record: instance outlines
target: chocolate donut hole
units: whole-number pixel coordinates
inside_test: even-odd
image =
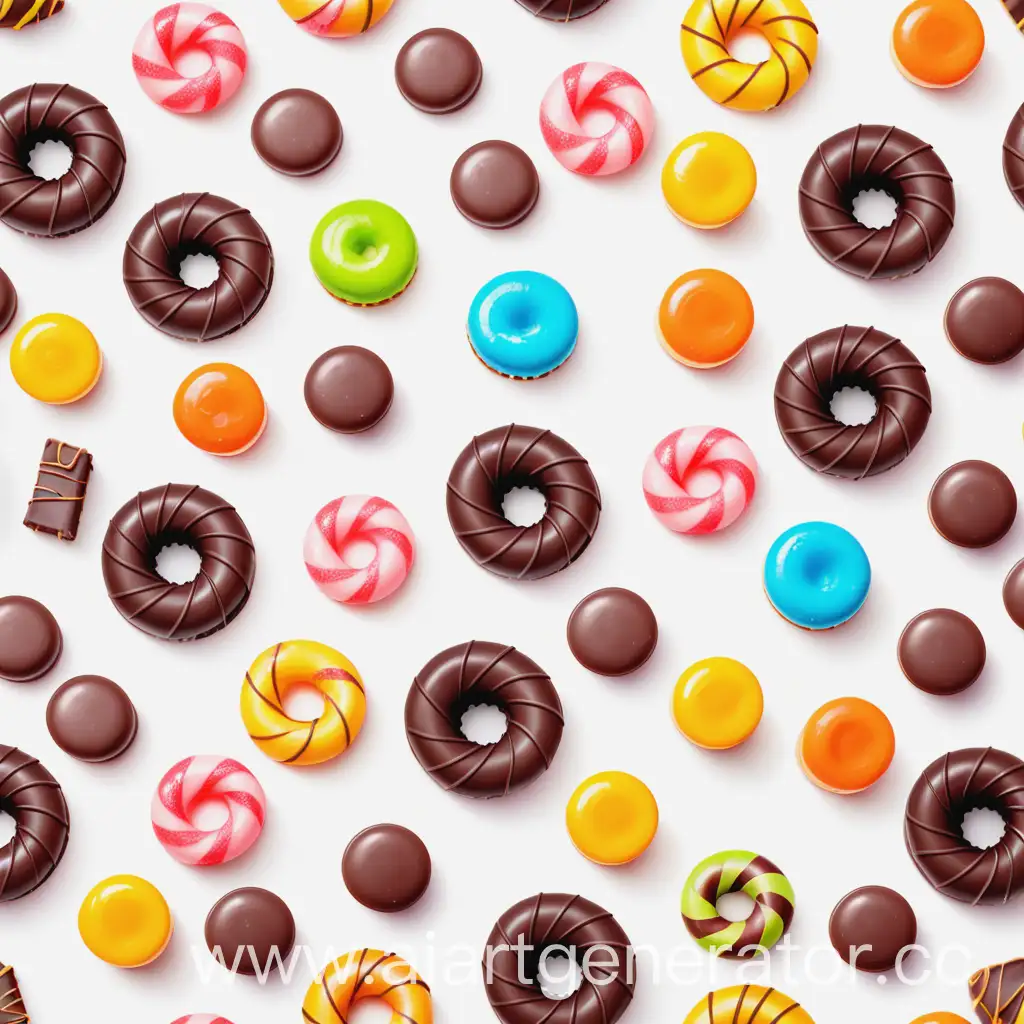
[[[182,256],[178,273],[182,282],[191,288],[199,290],[212,286],[220,277],[220,263],[212,252],[198,250]]]
[[[515,526],[528,527],[541,522],[547,510],[547,501],[542,492],[535,488],[527,485],[518,485],[509,488],[505,493],[501,503],[502,511],[506,519]]]
[[[985,850],[997,845],[1002,839],[1006,830],[1006,822],[1002,815],[994,809],[987,807],[976,807],[965,814],[961,826],[964,837],[975,849]]]
[[[191,546],[184,542],[167,544],[157,552],[155,560],[156,571],[165,581],[176,584],[184,584],[192,582],[199,574],[201,566],[201,555]]]
[[[843,425],[854,426],[870,423],[877,414],[878,404],[874,395],[864,386],[848,385],[834,392],[830,402],[830,409],[834,418]]]
[[[498,705],[475,702],[465,708],[460,717],[460,731],[465,738],[478,745],[496,744],[508,731],[508,717]]]
[[[888,187],[879,187],[875,188],[864,188],[853,197],[852,204],[853,215],[858,222],[869,229],[880,229],[888,226],[896,220],[899,200]]]
[[[40,138],[26,147],[29,151],[25,162],[34,175],[45,180],[56,180],[63,177],[70,169],[74,158],[74,152],[68,141],[57,133],[43,133],[52,136]]]
[[[538,963],[537,978],[538,985],[545,998],[557,1002],[570,998],[581,988],[584,978],[580,965],[569,954],[564,946],[551,946],[542,950]]]

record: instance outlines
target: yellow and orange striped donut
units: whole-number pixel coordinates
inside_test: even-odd
[[[241,693],[240,708],[243,721],[250,736],[263,753],[281,763],[299,765],[318,764],[342,754],[356,738],[365,719],[366,703],[364,686],[357,669],[344,655],[328,646],[314,641],[292,640],[277,644],[264,651],[253,663],[246,675]],[[285,712],[283,701],[290,688],[303,685],[313,687],[323,696],[324,712],[312,721],[296,720]]]
[[[30,24],[42,21],[60,12],[64,6],[64,0],[0,0],[0,28],[8,28],[19,30]]]
[[[764,111],[778,106],[795,94],[807,82],[817,54],[818,30],[802,0],[694,0],[681,25],[681,43],[684,60],[691,76],[705,94],[721,105],[745,111]],[[743,30],[758,30],[764,37],[772,50],[770,58],[757,64],[743,63],[732,57],[728,48],[729,41]]]
[[[303,1019],[309,1024],[347,1024],[353,1004],[368,998],[379,998],[393,1010],[390,1024],[433,1024],[432,1001],[429,988],[408,963],[395,955],[372,949],[361,949],[349,953],[327,965],[320,978],[312,983],[307,992],[302,1009]]]
[[[798,1002],[776,989],[753,985],[737,985],[710,992],[693,1008],[686,1018],[684,1024],[735,1024],[741,1020],[745,1024],[772,1024],[783,1019],[788,1024],[814,1024],[813,1020]]]
[[[354,36],[367,31],[383,18],[392,5],[393,0],[278,0],[279,4],[294,21],[311,34],[337,38]]]

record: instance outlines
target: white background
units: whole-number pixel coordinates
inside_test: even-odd
[[[960,358],[942,337],[943,306],[959,284],[984,273],[1019,278],[1023,215],[1002,181],[1000,142],[1019,101],[1024,42],[996,0],[978,0],[988,42],[981,68],[963,88],[934,93],[906,83],[888,58],[888,35],[902,0],[814,4],[822,45],[809,85],[779,112],[751,115],[718,108],[689,81],[678,49],[679,0],[611,0],[601,12],[568,27],[534,20],[512,0],[404,0],[366,37],[332,43],[305,35],[269,0],[222,0],[247,37],[251,64],[242,90],[226,108],[201,118],[170,115],[147,100],[130,71],[131,42],[152,4],[138,0],[76,0],[52,23],[0,38],[0,93],[34,81],[70,81],[108,102],[127,140],[129,167],[121,198],[94,228],[55,243],[0,230],[0,261],[20,290],[19,320],[53,310],[79,317],[95,331],[107,359],[101,382],[89,399],[61,409],[37,404],[0,373],[0,592],[32,594],[50,606],[64,629],[65,651],[57,669],[33,685],[0,684],[1,739],[36,754],[62,782],[73,814],[72,840],[60,869],[35,895],[0,907],[0,961],[16,964],[31,1015],[41,1023],[112,1020],[164,1024],[187,1012],[221,1012],[237,1024],[297,1021],[309,971],[264,987],[217,970],[204,985],[192,957],[207,965],[201,930],[208,907],[233,886],[264,885],[288,900],[313,957],[365,945],[406,950],[433,986],[438,1024],[479,1024],[492,1018],[474,962],[496,917],[514,902],[539,890],[579,892],[613,910],[636,944],[687,955],[700,969],[675,985],[644,967],[627,1021],[679,1022],[708,988],[738,978],[734,965],[712,963],[691,943],[678,914],[679,889],[694,863],[719,848],[748,848],[776,860],[797,888],[793,942],[827,947],[827,917],[839,897],[860,884],[889,884],[909,897],[931,950],[961,942],[970,952],[947,961],[952,980],[910,987],[865,976],[816,985],[799,953],[792,978],[773,976],[821,1022],[905,1021],[938,1008],[971,1015],[963,978],[970,969],[1022,953],[1020,909],[959,906],[933,891],[912,866],[901,839],[904,798],[918,772],[946,749],[989,743],[1021,754],[1021,634],[1002,610],[1000,582],[1022,552],[1022,523],[994,548],[971,552],[951,547],[929,526],[925,497],[937,473],[959,458],[988,458],[1021,484],[1021,363],[985,369]],[[566,708],[567,728],[553,768],[529,791],[485,804],[445,794],[421,770],[405,744],[402,707],[413,674],[442,647],[474,638],[517,644],[551,673]],[[802,236],[796,182],[816,143],[857,121],[895,123],[933,143],[956,180],[957,226],[937,261],[909,281],[864,283],[829,267]],[[138,490],[170,481],[197,482],[235,502],[256,541],[259,563],[253,600],[231,628],[195,645],[157,642],[123,622],[105,596],[99,554],[108,517]],[[841,323],[872,324],[902,337],[928,367],[936,414],[909,462],[881,477],[854,485],[813,475],[788,452],[773,422],[772,389],[779,363],[804,336]],[[552,428],[588,456],[606,499],[599,534],[577,565],[541,583],[505,582],[481,570],[459,549],[445,517],[444,485],[451,462],[473,434],[512,420]],[[278,264],[269,303],[244,331],[202,349],[155,333],[133,310],[121,282],[122,243],[153,202],[185,190],[212,190],[251,208],[272,239]],[[348,755],[316,770],[272,764],[248,741],[236,707],[244,669],[270,643],[301,636],[341,648],[364,673],[370,702],[368,724]],[[637,169],[612,180],[583,180],[563,170],[545,149],[537,124],[538,103],[552,77],[580,60],[603,60],[631,70],[649,90],[658,118],[655,141]],[[224,868],[197,870],[173,862],[151,834],[148,805],[156,781],[175,760],[198,751],[235,756],[255,770],[270,799],[266,833],[249,854]],[[750,442],[763,469],[754,506],[729,532],[693,541],[667,533],[645,509],[639,475],[650,448],[671,429],[696,422],[728,426]],[[418,536],[417,566],[393,601],[358,611],[330,603],[304,574],[301,537],[316,509],[338,494],[383,494],[404,511]],[[464,320],[473,293],[493,275],[517,267],[550,272],[567,286],[580,308],[581,340],[571,363],[539,383],[514,383],[485,371],[466,346]],[[774,613],[761,592],[762,557],[779,531],[809,517],[839,521],[864,543],[875,573],[868,604],[848,627],[819,635],[796,630]],[[381,309],[356,311],[330,299],[311,274],[305,250],[317,218],[338,202],[369,195],[397,206],[420,238],[421,270],[407,294]],[[745,352],[728,368],[700,373],[673,363],[658,346],[652,324],[663,289],[682,271],[704,265],[731,271],[751,292],[758,324]],[[825,700],[848,693],[874,700],[891,716],[899,742],[894,766],[876,788],[856,798],[827,795],[804,779],[792,754],[801,723]],[[700,233],[677,222],[663,204],[658,177],[667,152],[687,134],[708,128],[734,133],[754,155],[760,180],[752,208],[728,230]],[[661,827],[650,852],[628,869],[601,869],[578,856],[563,829],[565,802],[584,776],[614,767],[644,778],[661,804]],[[77,906],[92,884],[114,872],[136,872],[160,886],[175,913],[176,934],[166,954],[149,969],[121,972],[94,959],[76,934]],[[246,456],[221,461],[188,446],[171,421],[171,396],[186,373],[206,360],[235,360],[259,380],[272,412],[266,436]],[[694,659],[733,655],[756,671],[766,694],[765,718],[751,741],[731,754],[700,752],[677,733],[668,708],[675,679]],[[563,638],[566,618],[583,595],[608,584],[636,588],[659,615],[661,644],[644,670],[619,682],[591,676],[574,661]],[[292,85],[318,89],[335,103],[346,129],[342,157],[316,180],[288,180],[265,167],[249,146],[250,117],[270,93]],[[417,829],[432,851],[436,873],[427,897],[406,915],[378,916],[356,904],[340,882],[340,853],[357,829],[391,820]],[[109,675],[127,689],[141,713],[139,740],[121,761],[90,767],[62,755],[45,731],[44,706],[57,683],[84,671]],[[384,356],[397,378],[394,410],[370,435],[346,437],[323,430],[305,410],[301,385],[311,360],[336,343],[362,343]],[[463,221],[448,199],[448,172],[465,147],[498,136],[530,152],[542,176],[541,202],[525,224],[502,234]],[[978,621],[990,648],[984,677],[963,696],[940,700],[914,690],[896,666],[895,641],[909,617],[936,604],[956,607]],[[486,73],[480,94],[464,112],[440,118],[417,113],[397,93],[391,68],[400,45],[417,30],[440,23],[465,33],[480,50]],[[44,439],[51,435],[94,451],[96,464],[78,540],[69,546],[20,527]],[[443,949],[462,943],[463,982],[445,977]],[[829,948],[809,963],[820,979],[839,963]]]

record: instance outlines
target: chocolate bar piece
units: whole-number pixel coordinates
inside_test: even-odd
[[[24,1004],[13,968],[0,963],[0,1024],[29,1024],[30,1019],[25,1011]]]
[[[36,484],[23,524],[34,530],[54,535],[60,540],[73,541],[76,537],[92,467],[92,456],[87,450],[52,439],[47,440],[39,466]]]
[[[1024,32],[1024,0],[1003,0],[1003,3],[1009,13],[1022,32]]]

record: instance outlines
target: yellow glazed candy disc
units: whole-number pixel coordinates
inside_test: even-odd
[[[696,662],[681,675],[676,685],[673,700],[673,714],[678,728],[693,743],[708,749],[727,749],[738,745],[750,737],[759,723],[763,712],[763,694],[757,678],[745,665],[731,658],[715,657]]]
[[[750,154],[738,141],[727,135],[715,132],[702,132],[686,138],[672,151],[663,168],[662,187],[666,201],[675,215],[689,225],[704,229],[718,228],[732,221],[744,212],[753,198],[757,182],[756,169]]]
[[[569,802],[566,813],[567,828],[574,845],[586,858],[603,865],[621,865],[636,859],[647,849],[654,837],[658,824],[658,808],[654,796],[644,783],[628,773],[609,771],[590,776],[577,788]]]
[[[132,968],[142,966],[156,959],[168,945],[173,927],[170,911],[162,894],[148,881],[133,875],[115,875],[99,883],[88,893],[79,911],[78,924],[80,935],[91,952],[105,962],[119,967]]]
[[[84,397],[93,387],[99,378],[102,366],[102,356],[95,338],[86,326],[79,321],[63,314],[49,313],[35,318],[24,325],[15,336],[10,353],[11,371],[18,386],[33,398],[49,404],[66,404]]]

